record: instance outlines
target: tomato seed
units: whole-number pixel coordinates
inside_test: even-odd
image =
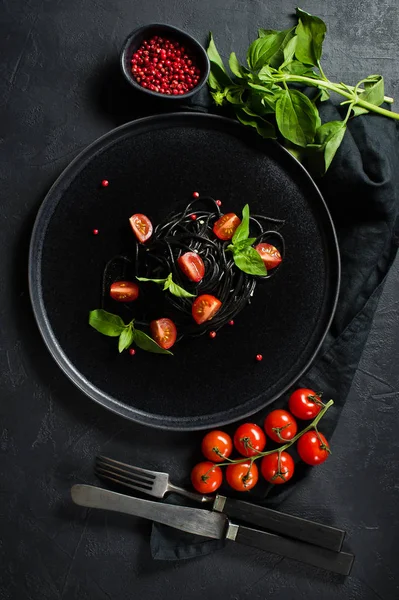
[[[209,333],[209,337],[212,339],[214,339],[216,337],[217,333],[214,331],[210,331]]]
[[[137,351],[133,348],[130,348],[129,350],[129,354],[132,356],[134,356],[136,352]]]
[[[92,233],[94,234],[92,235],[98,235],[99,231],[98,229],[93,229]]]
[[[103,181],[102,179],[101,186],[104,187],[108,187],[109,185],[109,181],[105,179]]]
[[[219,200],[216,200],[217,207],[218,205],[220,207],[222,204],[221,200],[217,199]]]
[[[197,219],[197,215],[196,214],[192,214],[191,216],[190,214],[190,218],[193,220],[196,220]]]
[[[234,326],[234,320],[230,320],[228,323],[228,325],[233,326]]]
[[[261,354],[257,354],[256,356],[256,360],[259,362],[263,360],[263,356]]]
[[[192,197],[196,199],[199,198],[200,195],[199,192],[196,191],[192,193]]]

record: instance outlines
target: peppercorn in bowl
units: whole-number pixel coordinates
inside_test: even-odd
[[[210,65],[209,60],[205,50],[195,38],[174,26],[163,24],[152,24],[138,28],[129,35],[123,45],[121,55],[121,65],[124,76],[133,87],[150,95],[170,99],[180,100],[195,95],[205,84],[209,75]]]

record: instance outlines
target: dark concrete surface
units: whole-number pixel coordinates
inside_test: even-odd
[[[187,30],[204,42],[211,27],[223,53],[244,51],[258,27],[281,28],[290,24],[294,5],[289,1],[223,0],[183,1],[94,0],[61,2],[54,0],[1,0],[0,5],[0,107],[1,255],[0,354],[1,394],[0,417],[0,600],[107,599],[190,599],[211,598],[251,599],[394,600],[399,597],[398,557],[399,492],[398,411],[399,389],[399,261],[391,270],[356,377],[333,439],[334,453],[329,461],[300,484],[284,503],[284,510],[337,525],[348,531],[345,547],[357,555],[352,574],[345,581],[323,572],[234,544],[215,554],[187,562],[152,562],[149,546],[150,524],[134,519],[72,507],[68,490],[74,482],[94,482],[92,460],[99,451],[156,467],[169,464],[177,481],[188,471],[199,436],[153,431],[131,424],[95,405],[74,388],[53,362],[42,341],[32,317],[27,287],[27,252],[33,219],[48,187],[79,150],[112,127],[151,110],[151,106],[137,106],[120,81],[115,66],[120,45],[131,30],[146,22],[165,21]],[[362,2],[307,0],[301,7],[326,19],[329,31],[323,60],[329,77],[351,83],[370,73],[383,73],[388,94],[399,97],[398,41],[399,9],[396,0]]]

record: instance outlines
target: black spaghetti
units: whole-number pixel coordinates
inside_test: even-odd
[[[213,225],[222,215],[217,203],[212,197],[202,197],[189,203],[183,210],[169,214],[167,218],[155,227],[151,239],[145,245],[136,241],[133,256],[117,256],[110,260],[105,268],[103,278],[103,307],[109,297],[109,284],[118,279],[124,279],[128,276],[156,279],[166,278],[171,272],[175,283],[194,295],[212,294],[222,302],[222,306],[213,318],[200,325],[195,323],[192,316],[192,306],[194,298],[176,297],[167,291],[163,292],[164,302],[163,310],[176,322],[179,339],[185,336],[196,336],[212,330],[218,330],[232,319],[250,302],[258,283],[275,275],[280,266],[273,269],[265,276],[255,276],[247,274],[237,267],[227,247],[231,242],[218,239],[213,232]],[[283,227],[284,221],[260,215],[251,215],[250,220],[250,236],[256,238],[254,246],[262,242],[274,244],[284,260],[285,248],[284,238],[279,230]],[[205,275],[199,283],[189,281],[179,267],[177,260],[185,252],[194,252],[199,254],[205,266]],[[125,306],[135,313],[136,323],[147,326],[152,317],[150,299],[147,303],[142,303],[140,314],[135,307]],[[142,287],[154,286],[150,283]],[[158,313],[158,317],[166,315]]]

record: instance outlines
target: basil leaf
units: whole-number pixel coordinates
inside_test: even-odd
[[[310,66],[304,64],[297,60],[293,60],[282,67],[282,71],[290,74],[300,75],[309,77],[313,77],[317,78],[317,76]],[[321,90],[324,91],[326,90]]]
[[[258,134],[264,138],[268,138],[275,139],[276,135],[275,129],[273,125],[264,119],[260,117],[255,117],[247,115],[244,111],[240,109],[236,109],[236,115],[238,119],[242,124],[253,127],[257,130]]]
[[[233,245],[231,249],[235,252],[239,252],[250,246],[255,242],[257,238],[248,238]]]
[[[268,65],[264,65],[259,72],[257,76],[259,80],[263,81],[267,83],[273,82],[273,75],[271,70],[269,66]]]
[[[249,232],[249,206],[247,203],[242,210],[242,220],[240,224],[235,231],[231,241],[234,245],[239,242],[248,238]]]
[[[136,276],[136,279],[140,281],[147,282],[153,282],[158,284],[162,284],[166,282],[167,280],[166,278],[160,279],[156,279],[141,277]]]
[[[377,106],[381,105],[384,101],[384,81],[382,75],[372,75],[364,80],[364,85],[365,91],[359,95],[360,99],[368,102]]]
[[[284,90],[276,105],[276,118],[278,127],[282,135],[287,139],[299,146],[304,147],[313,141],[316,130],[320,117],[316,108],[307,96],[297,90]]]
[[[289,41],[286,45],[283,51],[284,60],[283,64],[287,62],[287,63],[293,59],[297,44],[298,38],[295,34]]]
[[[207,52],[210,62],[210,73],[208,79],[208,84],[210,88],[214,90],[221,91],[227,86],[232,84],[231,80],[227,73],[222,60],[214,42],[212,33],[210,33],[210,37]]]
[[[230,55],[229,61],[229,65],[230,69],[235,76],[240,78],[242,77],[242,73],[241,66],[236,55],[233,51]]]
[[[295,53],[298,60],[304,63],[317,66],[322,56],[322,47],[326,32],[326,26],[323,20],[304,11],[297,7],[296,12],[299,19],[299,22],[296,28],[296,33],[298,38]]]
[[[134,332],[134,342],[137,346],[143,350],[154,353],[173,355],[171,352],[162,348],[150,337],[142,331],[136,329]]]
[[[273,59],[280,49],[285,37],[286,37],[287,31],[277,31],[272,30],[265,32],[263,36],[254,41],[249,47],[247,55],[247,61],[250,68],[254,70],[259,70],[266,64],[270,64],[270,61]]]
[[[210,92],[212,97],[213,97],[214,101],[217,106],[222,106],[224,102],[225,97],[225,93],[219,90],[215,90]],[[210,84],[209,78],[208,80],[208,84]]]
[[[115,337],[119,336],[123,331],[126,327],[122,319],[117,315],[108,312],[102,309],[98,309],[89,312],[89,324],[95,329],[101,333],[108,336]]]
[[[267,275],[267,271],[262,259],[256,250],[251,247],[249,247],[239,252],[233,252],[233,258],[236,265],[239,269],[248,274],[253,275],[257,275],[262,276]]]
[[[322,102],[328,100],[330,98],[330,94],[328,90],[322,88],[321,93],[319,100]]]
[[[172,281],[169,282],[168,288],[170,293],[177,297],[184,297],[188,298],[192,297],[196,297],[196,295],[190,293],[183,288]]]
[[[321,168],[319,166],[319,171],[323,174],[327,171],[342,141],[346,131],[346,124],[342,121],[332,121],[324,124],[317,130],[315,141],[316,143],[321,145],[321,150],[323,157],[323,164]]]
[[[295,27],[289,29],[278,31],[259,29],[258,34],[260,38],[268,36],[270,34],[277,34],[280,41],[280,46],[278,47],[273,55],[269,57],[268,62],[271,67],[277,68],[283,63],[284,59],[284,50],[286,46],[290,40],[295,34]]]
[[[242,95],[245,90],[245,87],[241,86],[237,86],[233,85],[225,89],[225,96],[228,102],[232,104],[242,104]]]
[[[226,70],[223,63],[222,59],[216,47],[212,33],[213,32],[210,32],[209,36],[209,44],[207,50],[207,54],[210,61],[219,66],[219,67],[223,72],[227,74]]]
[[[119,353],[120,353],[124,350],[130,347],[134,339],[134,333],[131,326],[127,326],[121,333],[119,338],[118,347]]]

